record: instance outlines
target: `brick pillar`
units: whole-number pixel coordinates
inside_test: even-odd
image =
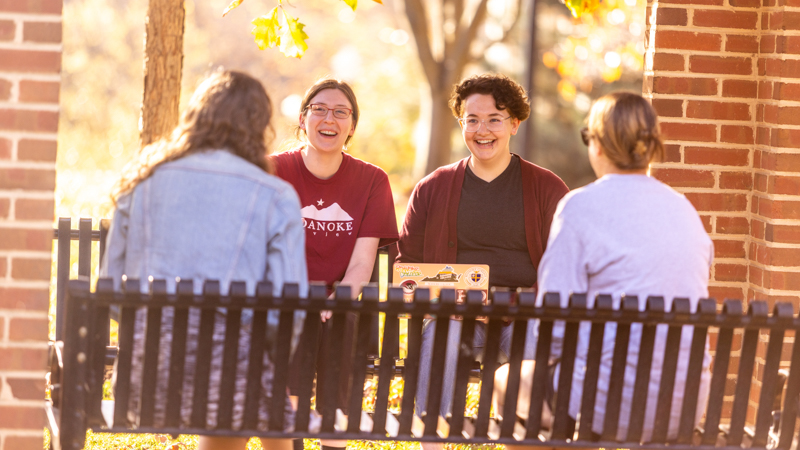
[[[774,301],[791,301],[797,311],[800,289],[800,134],[800,0],[755,0],[653,0],[648,4],[645,67],[643,91],[659,113],[668,151],[667,161],[652,167],[652,174],[685,194],[699,212],[715,246],[715,261],[711,272],[710,295],[720,300],[727,298],[769,300],[771,308]],[[760,393],[761,366],[757,366],[748,419],[752,424],[754,404]],[[765,340],[758,348],[762,359],[766,352]],[[736,375],[730,374],[729,385],[735,386]],[[731,365],[737,365],[735,353]]]
[[[0,0],[0,450],[41,449],[43,428],[45,424],[43,405],[47,353],[49,286],[54,206],[55,169],[61,53],[61,0]]]

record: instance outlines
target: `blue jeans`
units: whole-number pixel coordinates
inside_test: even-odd
[[[441,395],[440,414],[445,418],[452,409],[452,401],[458,356],[458,349],[460,345],[462,322],[451,318],[448,333],[446,355]],[[415,413],[420,416],[426,411],[429,385],[430,385],[430,372],[436,324],[436,319],[427,319],[423,325],[420,355],[420,364],[415,409]],[[502,326],[498,362],[502,364],[508,362],[513,328],[513,324]],[[482,361],[486,336],[486,324],[476,321],[473,345],[477,361]],[[534,359],[534,349],[531,343],[533,321],[529,321],[524,359]]]

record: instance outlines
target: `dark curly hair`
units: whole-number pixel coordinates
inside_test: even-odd
[[[472,76],[463,80],[455,86],[449,101],[450,108],[456,118],[460,118],[463,113],[464,104],[467,98],[474,94],[485,94],[490,95],[494,98],[497,109],[502,110],[507,110],[513,118],[523,121],[529,117],[530,113],[529,99],[523,87],[503,74],[484,74]]]

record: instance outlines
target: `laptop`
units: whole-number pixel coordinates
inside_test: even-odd
[[[456,289],[457,295],[457,302],[464,302],[466,290],[482,290],[485,304],[488,299],[489,275],[489,265],[461,264],[395,263],[393,269],[393,285],[403,287],[404,301],[409,302],[413,301],[414,291],[419,287],[430,288],[430,297],[434,302],[438,299],[441,289]]]

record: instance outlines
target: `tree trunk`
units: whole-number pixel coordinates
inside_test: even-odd
[[[453,117],[448,105],[448,100],[450,92],[440,88],[438,89],[431,87],[431,95],[432,99],[431,110],[431,124],[427,163],[426,168],[426,174],[432,172],[438,168],[451,162],[452,144],[451,138],[455,119]],[[434,93],[434,88],[438,91]]]
[[[144,91],[140,127],[140,136],[143,147],[166,135],[178,124],[180,91],[183,56],[183,43],[185,12],[183,0],[149,0],[148,13],[146,21],[144,68]]]

